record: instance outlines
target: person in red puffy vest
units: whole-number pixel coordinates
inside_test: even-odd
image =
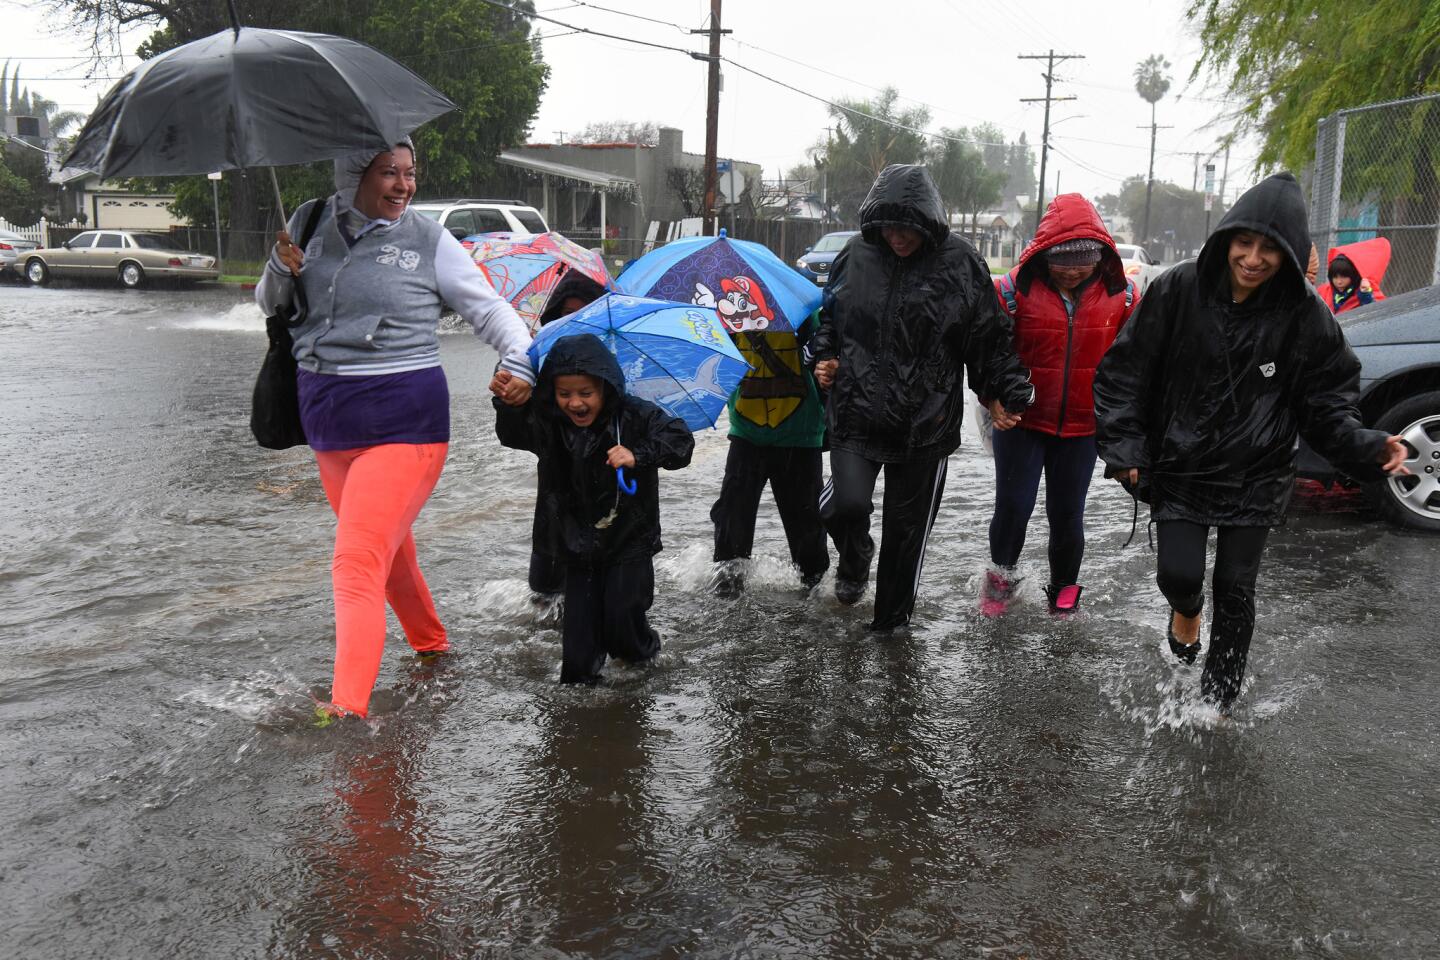
[[[1386,299],[1380,287],[1391,258],[1391,246],[1388,238],[1379,237],[1331,248],[1327,257],[1327,282],[1317,287],[1317,292],[1335,315],[1372,302]]]
[[[1077,582],[1084,549],[1083,509],[1097,456],[1092,388],[1095,369],[1139,301],[1138,292],[1126,275],[1111,237],[1095,208],[1079,193],[1054,197],[1041,221],[1036,236],[1023,251],[1018,266],[995,282],[1002,306],[1014,319],[1014,345],[1035,389],[1035,400],[1017,429],[993,434],[996,471],[996,504],[989,532],[992,565],[982,586],[981,613],[990,617],[1005,613],[1018,582],[1014,569],[1021,553],[1043,471],[1050,533],[1048,549],[1050,579],[1046,589],[1051,613],[1067,614],[1077,610],[1082,588]]]

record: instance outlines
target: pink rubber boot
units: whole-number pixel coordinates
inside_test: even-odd
[[[1046,593],[1050,603],[1050,612],[1055,615],[1062,616],[1067,616],[1077,612],[1083,587],[1075,583],[1057,588],[1053,587],[1046,587]]]
[[[1017,581],[1013,581],[1001,573],[987,569],[981,591],[980,608],[981,615],[990,618],[997,618],[1006,615]]]

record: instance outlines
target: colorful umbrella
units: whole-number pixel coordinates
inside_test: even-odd
[[[687,424],[692,431],[713,426],[733,390],[750,368],[717,320],[715,310],[610,292],[573,314],[548,324],[538,332],[530,348],[530,359],[537,369],[543,369],[544,358],[559,338],[587,333],[598,336],[616,357],[625,377],[627,393],[652,401]]]
[[[586,249],[557,233],[522,235],[496,232],[477,235],[465,240],[477,265],[497,292],[512,304],[534,334],[540,327],[539,318],[545,309],[550,293],[567,270],[577,270],[594,280],[602,287],[610,288],[612,283],[600,254]]]
[[[761,244],[728,238],[722,228],[718,237],[697,237],[673,241],[636,260],[616,284],[625,293],[715,308],[728,332],[739,333],[748,331],[795,332],[821,303],[821,290]]]

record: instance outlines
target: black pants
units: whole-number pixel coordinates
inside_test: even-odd
[[[942,496],[948,459],[882,464],[846,450],[830,451],[831,480],[821,493],[821,517],[838,551],[836,580],[866,582],[875,548],[869,532],[875,483],[883,466],[885,473],[881,547],[877,575],[873,629],[892,629],[908,622],[912,614],[928,539]]]
[[[1084,507],[1096,460],[1095,436],[1064,438],[1022,427],[993,433],[996,480],[996,504],[988,532],[992,562],[1003,567],[1014,567],[1024,546],[1028,524],[1035,506],[1042,472],[1045,480],[1045,506],[1049,529],[1048,552],[1051,585],[1057,588],[1077,583],[1085,546]]]
[[[1202,694],[1227,707],[1240,693],[1255,620],[1255,589],[1261,558],[1269,531],[1268,527],[1217,527],[1217,553],[1212,579],[1213,608],[1210,641],[1202,674]],[[1203,584],[1208,526],[1179,519],[1157,522],[1157,584],[1174,610],[1186,617],[1198,615],[1203,607]]]
[[[654,570],[652,560],[647,559],[615,564],[593,569],[571,565],[566,571],[561,683],[597,682],[608,655],[631,662],[647,661],[660,651],[659,635],[648,625],[646,613],[653,603]]]
[[[817,448],[777,447],[761,446],[732,435],[721,490],[710,514],[715,527],[714,561],[720,562],[751,557],[756,519],[763,488],[769,483],[787,539],[791,558],[804,577],[817,577],[828,569],[830,561],[819,511],[822,470],[821,451]]]

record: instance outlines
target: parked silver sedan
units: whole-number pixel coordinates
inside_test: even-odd
[[[98,230],[84,232],[57,247],[47,247],[34,250],[25,257],[23,270],[27,279],[34,284],[45,284],[51,277],[114,278],[128,288],[138,287],[149,277],[194,280],[213,280],[218,278],[215,257],[176,249],[175,242],[163,234],[121,230]]]
[[[37,243],[9,230],[0,229],[0,275],[12,270],[19,275],[22,266],[24,257],[38,247]]]

